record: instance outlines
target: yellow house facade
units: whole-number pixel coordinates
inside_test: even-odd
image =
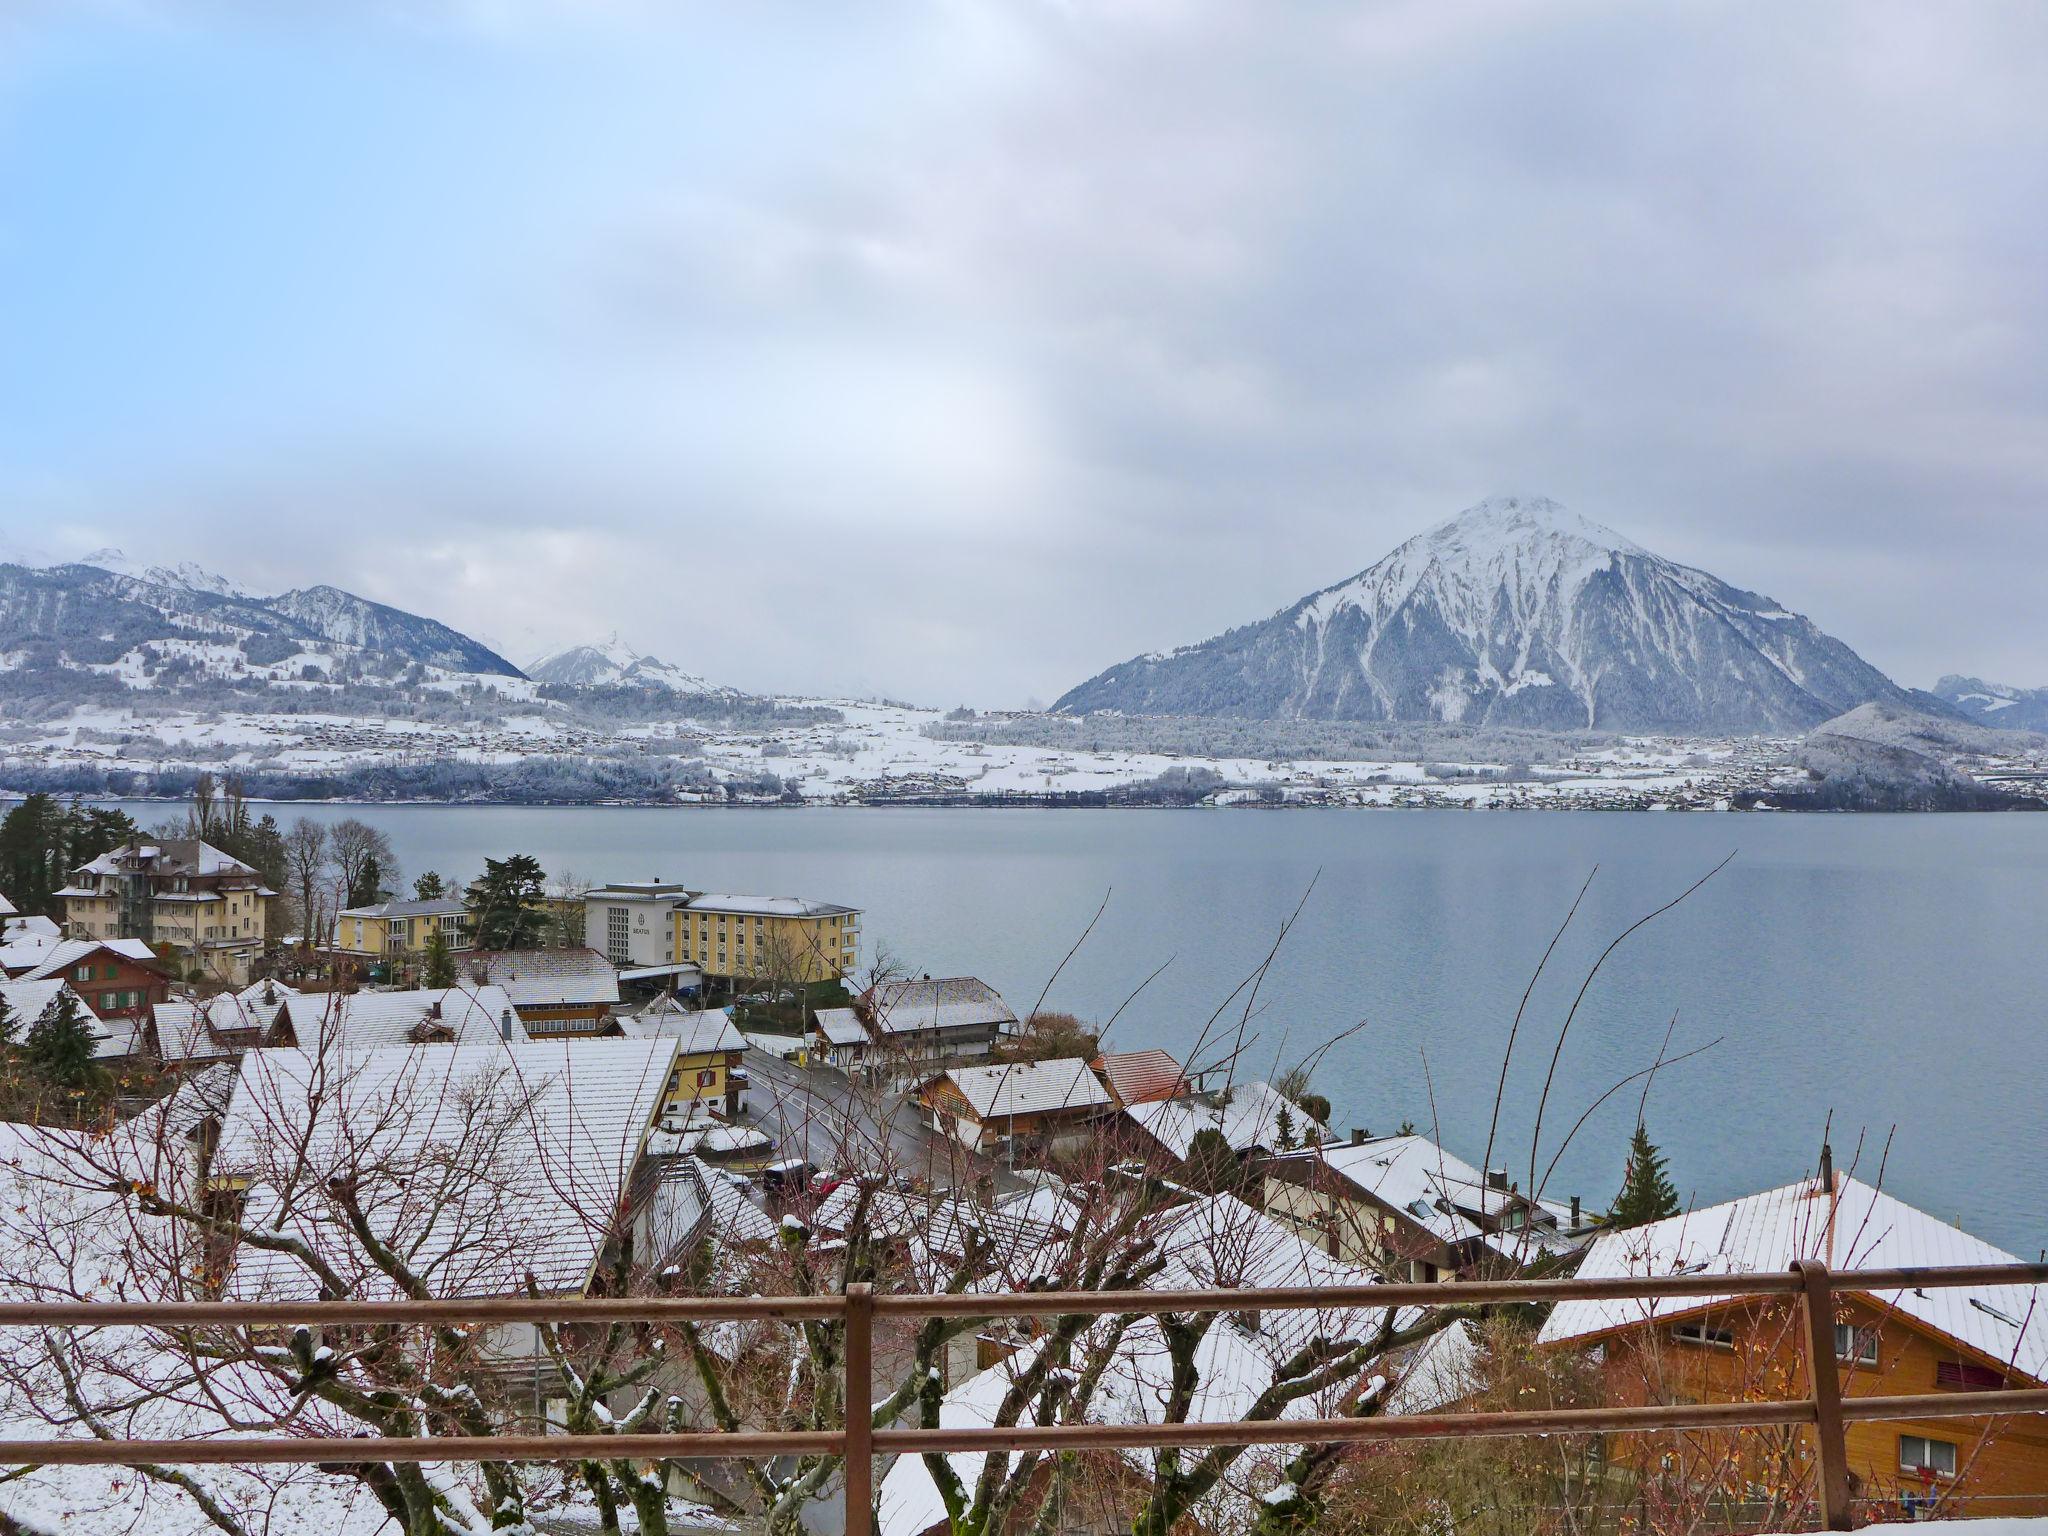
[[[841,980],[857,968],[860,926],[858,909],[800,898],[702,894],[678,902],[671,913],[676,960],[694,962],[707,975],[739,982],[751,978],[806,984]]]
[[[197,839],[139,840],[109,851],[73,871],[68,884],[57,893],[65,902],[66,926],[74,937],[104,939],[133,938],[175,950],[185,966],[218,981],[245,985],[268,937],[270,906],[277,897],[254,868]]]
[[[433,933],[439,932],[450,951],[468,950],[472,945],[471,917],[463,902],[457,898],[393,901],[342,910],[335,919],[331,948],[336,953],[371,962],[416,955],[426,949]]]

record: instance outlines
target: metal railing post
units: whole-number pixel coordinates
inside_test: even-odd
[[[843,1402],[845,1448],[843,1480],[846,1536],[871,1536],[873,1528],[872,1359],[873,1288],[869,1283],[853,1283],[846,1288]]]
[[[1799,1260],[1792,1267],[1802,1282],[1801,1304],[1804,1315],[1805,1356],[1818,1436],[1818,1490],[1824,1529],[1849,1532],[1854,1526],[1841,1391],[1836,1362],[1833,1292],[1828,1266],[1816,1260]]]

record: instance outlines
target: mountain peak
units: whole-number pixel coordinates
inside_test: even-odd
[[[1613,552],[1641,554],[1647,552],[1623,535],[1578,513],[1556,501],[1541,495],[1511,494],[1486,498],[1422,535],[1421,541],[1438,548],[1455,545],[1488,549],[1546,538],[1563,538]]]
[[[1802,730],[1869,699],[1904,699],[1900,689],[1848,648],[1773,601],[1664,559],[1544,495],[1507,494],[1488,498],[1402,544],[1369,568],[1255,623],[1203,642],[1124,662],[1066,694],[1055,709],[1345,720],[1416,720],[1564,729],[1646,730],[1713,734]]]

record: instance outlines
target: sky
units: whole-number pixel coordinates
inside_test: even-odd
[[[0,551],[195,561],[268,591],[326,582],[451,623],[519,659],[609,633],[725,684],[1003,707],[1046,701],[1109,664],[1264,616],[1491,493],[1545,493],[1659,551],[1802,610],[1909,686],[1951,671],[2048,686],[2048,8],[2020,3],[1502,4],[1017,0],[693,3],[622,0],[0,0]]]

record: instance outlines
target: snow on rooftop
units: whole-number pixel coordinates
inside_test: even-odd
[[[2015,1256],[1851,1177],[1837,1173],[1832,1194],[1812,1178],[1637,1228],[1603,1234],[1590,1245],[1578,1273],[1581,1279],[1699,1273],[1739,1276],[1784,1271],[1797,1259],[1818,1259],[1834,1269],[2013,1264]],[[1878,1292],[1870,1299],[2038,1381],[2048,1381],[2048,1286],[2010,1285]],[[1729,1298],[1562,1301],[1546,1321],[1539,1338],[1550,1343],[1597,1336],[1641,1323],[1713,1307]]]
[[[1065,1110],[1080,1110],[1110,1107],[1109,1095],[1086,1061],[1074,1057],[1053,1060],[951,1068],[942,1075],[967,1101],[980,1121]]]

